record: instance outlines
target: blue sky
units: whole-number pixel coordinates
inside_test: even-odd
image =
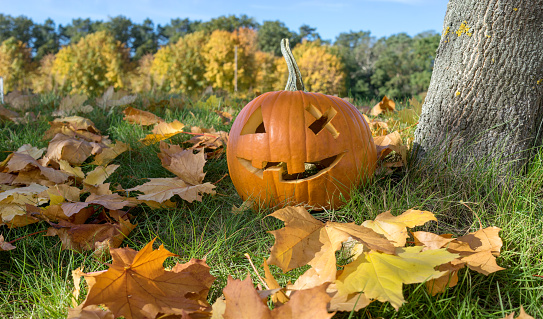
[[[67,24],[74,18],[90,18],[94,20],[107,20],[109,16],[123,15],[138,23],[148,17],[156,24],[166,24],[173,18],[186,18],[206,21],[222,15],[243,14],[253,17],[260,23],[266,20],[279,20],[285,23],[288,28],[295,31],[304,23],[316,28],[322,38],[334,40],[338,33],[352,31],[371,31],[372,35],[379,37],[404,32],[411,35],[430,30],[441,32],[448,0],[297,0],[251,1],[231,0],[227,1],[215,0],[133,0],[129,1],[119,0],[0,0],[0,13],[16,16],[24,15],[41,24],[48,17],[53,19],[57,24]]]

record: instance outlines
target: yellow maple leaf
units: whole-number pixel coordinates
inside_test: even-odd
[[[459,255],[449,253],[446,249],[421,251],[423,247],[419,246],[414,247],[396,248],[396,255],[385,254],[373,251],[361,254],[356,260],[346,266],[336,282],[337,288],[340,294],[345,295],[363,291],[367,298],[376,299],[382,302],[389,301],[396,310],[405,302],[402,292],[402,284],[420,283],[430,279],[441,277],[443,273],[434,269],[435,267],[451,261]]]
[[[160,141],[171,137],[181,132],[185,125],[178,121],[179,120],[175,120],[171,123],[161,122],[157,123],[154,127],[152,131],[153,134],[150,134],[140,140],[144,145],[150,145]]]
[[[96,186],[96,185],[103,184],[106,179],[121,165],[109,165],[105,167],[104,166],[100,166],[96,167],[93,171],[89,172],[86,177],[83,181],[83,183]]]
[[[376,232],[383,235],[388,239],[392,241],[396,247],[401,247],[405,246],[408,235],[406,227],[410,228],[421,225],[431,220],[437,221],[434,214],[428,211],[423,211],[410,209],[398,216],[391,215],[389,211],[379,214],[374,221],[370,220],[366,220],[361,225],[372,229]]]

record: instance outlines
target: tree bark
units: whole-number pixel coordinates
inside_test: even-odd
[[[527,163],[537,146],[541,145],[543,131],[543,0],[450,0],[448,4],[441,41],[437,51],[432,78],[415,135],[414,148],[418,159],[426,158],[438,166],[445,164],[460,167],[473,167],[481,162],[498,164],[500,172],[517,171]]]

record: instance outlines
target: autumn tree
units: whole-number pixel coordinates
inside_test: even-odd
[[[4,91],[7,92],[17,89],[21,90],[29,87],[33,65],[31,58],[31,51],[26,44],[12,37],[2,42],[0,46],[0,76],[2,76],[4,80]]]
[[[171,19],[170,23],[163,26],[158,25],[158,36],[160,41],[164,43],[174,44],[182,37],[187,34],[195,32],[198,28],[202,21],[192,21],[187,18],[183,19],[179,18],[174,18],[176,19]]]
[[[204,76],[205,70],[205,62],[202,50],[206,43],[206,38],[204,33],[200,31],[195,33],[187,34],[179,39],[177,43],[164,46],[155,54],[149,71],[154,83],[156,83],[158,89],[168,92],[185,93],[197,93],[206,87],[207,83]]]
[[[54,62],[52,70],[60,89],[65,91],[89,94],[100,94],[105,89],[110,86],[121,88],[125,86],[123,76],[129,61],[128,49],[122,44],[105,31],[100,31],[86,36],[76,43],[62,48],[58,53]]]
[[[256,31],[246,28],[242,28],[233,32],[218,30],[214,31],[209,38],[203,50],[206,66],[205,78],[217,88],[223,89],[232,92],[234,91],[235,63],[235,47],[238,46],[238,63],[237,67],[238,79],[238,90],[242,91],[246,91],[253,87],[256,70],[254,55],[256,51]]]
[[[442,167],[449,164],[455,167],[472,167],[479,162],[501,164],[499,171],[503,173],[522,167],[527,163],[534,148],[541,145],[543,134],[543,44],[541,37],[543,33],[543,0],[522,1],[476,0],[451,0],[448,5],[431,81],[418,127],[415,133],[415,144],[420,159],[424,157]]]
[[[334,94],[345,95],[345,85],[346,75],[344,70],[344,66],[340,59],[336,48],[318,41],[311,42],[305,40],[303,43],[296,46],[292,51],[302,74],[304,83],[308,91],[315,92],[319,92],[332,95]],[[279,69],[283,68],[286,73],[286,64],[282,63]]]

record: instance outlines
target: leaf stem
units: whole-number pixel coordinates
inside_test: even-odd
[[[11,244],[15,242],[30,236],[45,232],[48,230],[46,229],[39,231],[29,234],[28,234],[24,236],[13,240],[8,242],[9,243]]]

